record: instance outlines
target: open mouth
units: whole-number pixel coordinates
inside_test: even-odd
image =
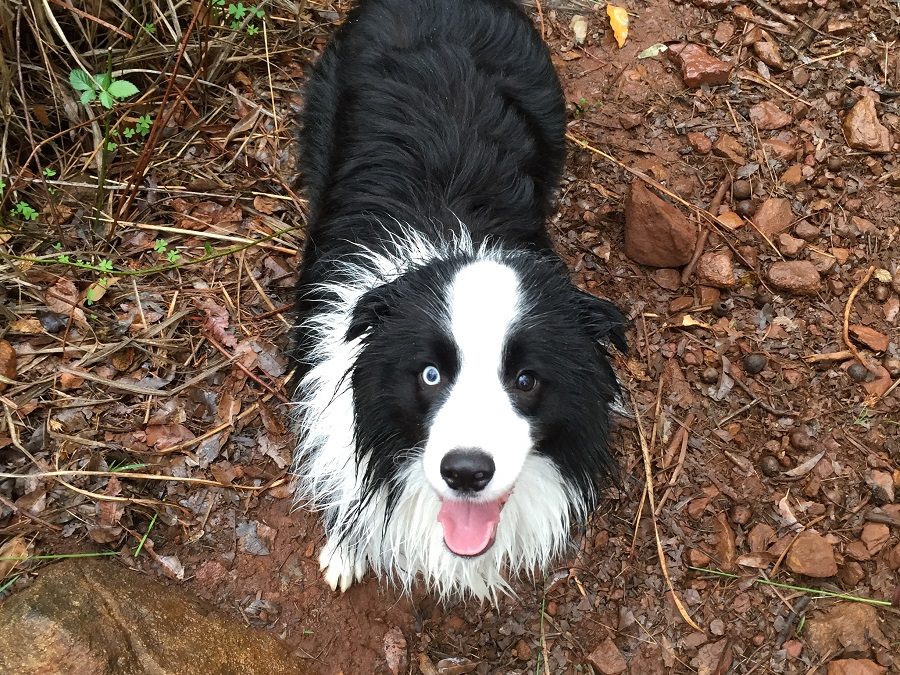
[[[494,543],[502,509],[508,499],[508,495],[489,502],[475,502],[443,499],[437,518],[443,529],[444,541],[449,550],[454,554],[465,557],[471,557],[480,555],[487,551]]]

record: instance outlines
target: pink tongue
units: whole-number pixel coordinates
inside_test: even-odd
[[[443,528],[444,540],[449,549],[458,555],[470,556],[482,554],[492,543],[500,517],[501,504],[500,500],[484,503],[478,503],[444,500],[437,518]]]

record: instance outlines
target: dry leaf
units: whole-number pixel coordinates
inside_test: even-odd
[[[619,48],[623,48],[628,36],[629,19],[627,9],[610,4],[607,4],[607,12],[613,32]]]
[[[50,311],[69,317],[81,328],[89,328],[84,311],[79,306],[79,295],[74,283],[70,279],[60,278],[47,292],[45,296],[45,304]]]
[[[570,23],[570,27],[573,33],[576,44],[583,44],[587,35],[588,24],[584,16],[575,14],[572,18]]]
[[[17,319],[10,324],[9,327],[11,331],[24,334],[39,334],[43,332],[43,328],[39,320],[35,318],[23,318],[21,319]]]
[[[393,627],[386,632],[383,640],[383,644],[386,661],[389,669],[393,675],[399,675],[406,672],[407,668],[407,642],[401,630],[397,627]]]
[[[158,556],[157,561],[161,565],[163,573],[168,577],[172,579],[183,580],[185,571],[183,566],[177,556]]]
[[[892,275],[888,270],[879,268],[874,271],[874,276],[879,282],[887,284],[892,282]]]
[[[6,578],[13,569],[29,556],[29,545],[23,536],[17,536],[12,539],[4,543],[0,548],[0,581]]]
[[[10,343],[4,340],[0,340],[0,375],[10,380],[15,380],[17,373],[17,355],[15,350]],[[2,392],[8,385],[4,382],[0,381],[0,392]]]

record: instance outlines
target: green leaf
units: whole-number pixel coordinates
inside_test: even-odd
[[[62,263],[63,264],[69,264],[71,261],[69,256],[64,254],[58,256],[58,262]]]
[[[118,144],[112,141],[108,141],[106,145],[106,150],[109,151],[113,151],[117,149],[118,145]]]
[[[80,98],[81,102],[86,105],[96,99],[96,92],[92,89],[83,92]]]
[[[102,90],[99,94],[99,98],[100,102],[105,108],[110,109],[114,106],[114,99],[111,93],[106,90]]]
[[[135,135],[136,131],[134,128],[129,127],[129,128],[124,129],[123,134],[125,138],[130,139]]]
[[[164,239],[157,239],[154,243],[154,251],[161,254],[166,252],[168,245],[168,241]]]
[[[111,272],[113,269],[113,265],[111,261],[106,259],[100,261],[98,265],[98,269],[104,272]]]
[[[252,36],[256,35],[259,31],[258,27],[252,24],[250,24],[247,28],[247,34],[251,36]]]
[[[99,86],[100,89],[106,90],[110,85],[112,81],[111,75],[105,72],[95,74],[94,78]]]
[[[50,167],[45,167],[42,172],[45,177],[51,178],[53,177],[57,174],[56,170]]]
[[[72,87],[77,91],[93,91],[95,87],[93,82],[85,71],[80,69],[75,69],[70,72],[69,81]]]
[[[114,80],[107,89],[110,94],[116,98],[121,99],[127,98],[139,93],[139,89],[134,84],[127,80]]]
[[[229,4],[228,9],[228,14],[232,16],[238,20],[242,19],[247,15],[247,10],[243,4],[240,2],[236,4]]]

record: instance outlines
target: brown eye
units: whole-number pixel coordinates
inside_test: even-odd
[[[517,389],[523,392],[529,392],[533,390],[537,383],[537,379],[534,374],[527,371],[523,371],[517,376],[515,385]]]

